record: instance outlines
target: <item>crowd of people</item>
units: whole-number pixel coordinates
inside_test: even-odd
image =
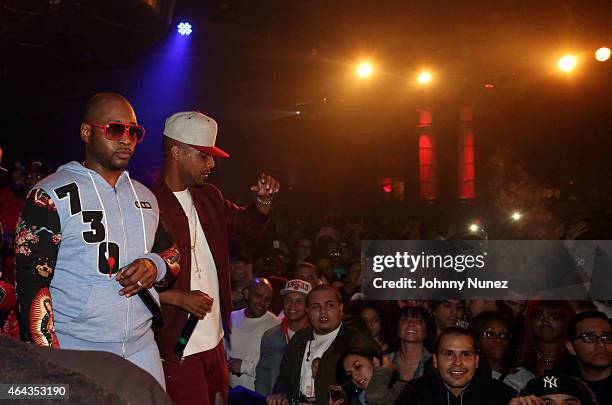
[[[33,359],[20,371],[22,380],[35,373],[31,362],[46,363],[48,368],[66,367],[84,380],[73,387],[97,391],[99,401],[134,401],[138,403],[295,405],[300,403],[368,405],[387,404],[548,404],[579,405],[612,404],[612,304],[608,301],[494,300],[490,299],[370,301],[363,299],[360,242],[365,239],[459,237],[463,235],[433,235],[426,225],[411,223],[397,234],[371,229],[365,223],[327,214],[314,223],[291,225],[273,217],[273,203],[281,184],[265,172],[255,178],[252,204],[242,207],[228,200],[207,180],[217,160],[230,156],[216,146],[217,122],[198,111],[176,113],[166,119],[163,137],[164,160],[161,175],[149,189],[129,176],[127,166],[145,132],[128,100],[119,94],[99,93],[88,101],[80,131],[86,159],[61,166],[56,172],[45,177],[37,165],[34,180],[17,179],[1,193],[0,220],[4,226],[0,248],[3,259],[0,286],[0,321],[3,349]],[[104,378],[85,367],[94,360],[102,370],[125,368],[134,385],[100,383]],[[1,362],[1,382],[11,382],[9,360]],[[110,352],[126,360],[123,365],[116,358],[96,357],[91,351]],[[55,349],[33,351],[17,340]],[[143,389],[156,395],[134,396]]]

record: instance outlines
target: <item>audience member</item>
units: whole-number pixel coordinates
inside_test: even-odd
[[[518,392],[522,389],[528,381],[535,377],[533,373],[522,367],[517,367],[513,368],[513,360],[511,356],[512,337],[508,320],[497,312],[483,312],[471,320],[470,328],[477,338],[480,351],[480,356],[486,360],[491,370],[491,374],[494,379],[503,382]]]
[[[556,369],[568,361],[569,355],[565,347],[567,330],[570,319],[574,316],[574,310],[567,301],[530,301],[526,311],[522,352],[519,364],[531,371],[537,376],[542,376],[548,371]]]
[[[612,404],[612,326],[609,318],[603,313],[596,311],[579,313],[571,321],[568,328],[568,339],[566,347],[570,354],[575,357],[578,368],[576,376],[583,380],[594,393],[600,404]]]
[[[247,301],[244,294],[244,290],[250,285],[253,278],[253,267],[251,259],[243,255],[242,255],[231,258],[230,263],[231,293],[232,297],[232,306],[233,310],[239,310],[247,307]]]
[[[294,268],[300,263],[306,261],[311,257],[312,253],[312,249],[313,245],[311,240],[306,237],[301,237],[297,242],[294,248],[293,257],[291,264],[291,267]]]
[[[433,355],[426,349],[428,339],[431,339],[435,329],[431,317],[427,311],[420,307],[404,307],[401,311],[397,331],[398,336],[400,340],[400,347],[398,351],[392,354],[391,359],[394,365],[397,367],[396,371],[398,380],[408,381],[422,376],[424,372],[425,364]]]
[[[242,386],[251,390],[255,390],[256,370],[259,359],[261,338],[265,331],[277,325],[281,322],[275,315],[268,311],[272,298],[272,287],[266,278],[255,278],[247,290],[247,307],[241,310],[233,311],[231,315],[232,330],[229,339],[229,369],[232,374],[230,378],[230,387]]]
[[[390,361],[387,357],[381,357],[379,353],[356,348],[352,348],[343,354],[343,356],[339,359],[339,363],[350,381],[348,384],[342,384],[348,394],[349,405],[392,405],[393,403],[405,386],[405,382],[401,381],[395,381],[387,391],[381,391],[379,399],[375,395],[366,397],[366,391],[373,376],[376,370],[382,369],[390,373],[393,367]]]
[[[389,344],[381,338],[381,334],[382,330],[381,325],[382,321],[378,309],[371,305],[368,305],[362,309],[360,315],[363,320],[364,321],[371,336],[379,345],[384,353],[388,352],[390,348]]]
[[[487,311],[492,311],[499,312],[499,307],[497,301],[492,299],[478,298],[473,298],[465,300],[465,309],[468,320],[477,316],[481,313]]]
[[[450,327],[443,330],[437,339],[433,356],[433,364],[438,373],[427,374],[409,382],[399,396],[397,403],[401,404],[436,405],[449,405],[453,404],[474,405],[506,405],[512,397],[514,392],[511,388],[481,373],[475,372],[478,366],[479,358],[476,348],[476,340],[470,332],[460,327]],[[368,398],[371,391],[387,390],[388,381],[372,379],[368,391]]]
[[[311,289],[311,285],[305,281],[296,279],[288,281],[285,287],[281,292],[284,304],[284,317],[280,325],[275,326],[267,330],[262,337],[261,341],[260,356],[256,370],[255,391],[262,395],[266,395],[270,393],[279,374],[283,354],[286,346],[296,332],[309,326],[306,310],[306,298]]]
[[[293,278],[309,282],[313,287],[313,288],[322,283],[317,267],[313,264],[309,262],[300,262],[297,266],[294,272]]]
[[[449,327],[456,326],[459,320],[462,320],[464,315],[464,302],[457,300],[444,300],[440,301],[432,301],[431,305],[432,315],[433,313],[436,329],[436,337],[440,334],[442,330]]]
[[[353,299],[358,298],[361,292],[362,274],[362,263],[360,258],[355,258],[349,263],[348,267],[348,271],[343,283],[343,287],[340,291],[343,297],[345,303]]]
[[[560,374],[549,374],[536,378],[532,379],[518,397],[514,398],[510,401],[509,405],[598,405],[598,403],[590,389],[580,380]],[[599,405],[604,405],[604,403],[600,403]]]
[[[307,298],[307,310],[311,327],[297,332],[286,347],[281,364],[281,372],[275,384],[272,394],[268,395],[267,400],[268,405],[287,405],[292,401],[303,399],[314,402],[318,405],[325,405],[328,401],[328,386],[338,384],[336,369],[338,360],[347,348],[355,346],[365,348],[370,347],[374,350],[380,350],[377,344],[367,335],[353,328],[342,324],[343,308],[339,292],[329,285],[323,284],[313,288]],[[313,377],[312,363],[316,359],[320,359],[316,376]]]

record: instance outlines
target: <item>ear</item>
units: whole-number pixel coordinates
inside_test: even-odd
[[[566,341],[565,345],[568,352],[573,355],[575,356],[576,354],[575,348],[573,344],[574,343],[570,341]]]
[[[433,359],[433,364],[434,368],[438,369],[437,360],[437,353],[434,353],[432,357]]]
[[[181,151],[179,146],[175,144],[171,146],[170,153],[173,160],[178,161],[180,160]]]
[[[341,302],[339,306],[341,316],[345,315],[343,313],[343,305]]]
[[[91,138],[93,129],[91,125],[87,124],[86,122],[82,122],[80,128],[80,136],[84,143],[88,144],[91,142]]]
[[[380,367],[381,365],[381,364],[380,360],[376,357],[373,358],[373,363],[375,367]]]
[[[248,301],[249,292],[249,288],[246,288],[242,290],[242,292],[244,299]]]
[[[476,368],[480,367],[479,366],[479,355],[480,354],[476,353]]]

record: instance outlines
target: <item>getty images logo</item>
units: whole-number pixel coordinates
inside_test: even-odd
[[[544,388],[558,388],[557,382],[557,378],[553,376],[548,376],[550,377],[544,377]]]

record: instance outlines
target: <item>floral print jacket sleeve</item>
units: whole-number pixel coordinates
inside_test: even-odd
[[[48,194],[43,189],[34,189],[30,191],[17,226],[15,244],[17,293],[20,312],[20,322],[23,333],[27,340],[41,346],[47,346],[60,347],[55,334],[52,307],[52,298],[49,291],[49,287],[53,276],[61,238],[61,228],[60,221],[55,204]]]

